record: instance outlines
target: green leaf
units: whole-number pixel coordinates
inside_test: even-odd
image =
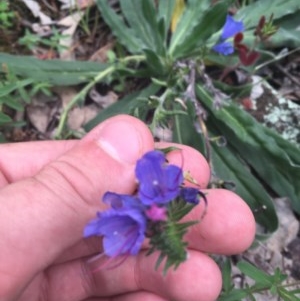
[[[273,21],[284,16],[294,13],[300,9],[300,2],[297,0],[264,0],[262,1],[253,1],[250,5],[245,6],[236,13],[235,18],[244,22],[246,28],[249,29],[255,27],[258,23],[260,18],[264,15],[268,18],[273,13]]]
[[[224,147],[217,146],[216,143],[211,143],[212,151],[212,160],[214,171],[218,178],[231,182],[235,184],[235,192],[245,200],[252,210],[256,220],[259,224],[265,228],[266,234],[277,230],[278,226],[278,218],[272,200],[258,180],[253,176],[245,164],[239,159],[239,155],[228,145]]]
[[[236,150],[240,157],[252,167],[262,180],[281,196],[285,196],[289,197],[294,210],[300,214],[300,187],[298,181],[300,177],[300,170],[299,159],[292,161],[295,155],[298,150],[295,145],[285,142],[285,149],[280,148],[283,144],[282,139],[278,134],[257,122],[253,117],[233,103],[228,104],[220,110],[214,110],[212,98],[202,87],[197,86],[197,92],[198,96],[208,109],[215,120],[216,127],[223,133],[231,147]]]
[[[24,105],[19,102],[21,101],[15,100],[17,99],[13,97],[9,95],[4,97],[1,100],[2,103],[6,103],[4,104],[11,108],[17,111],[23,111],[24,109]]]
[[[165,47],[165,43],[164,28],[162,28],[163,25],[157,17],[157,11],[152,0],[146,0],[142,1],[138,0],[130,0],[126,1],[120,1],[122,12],[131,28],[134,32],[136,37],[141,41],[144,46],[142,48],[149,49],[156,53],[160,56],[165,56],[166,51]]]
[[[253,211],[256,219],[265,229],[267,233],[274,232],[278,226],[278,220],[274,205],[270,197],[260,183],[250,172],[244,161],[239,160],[239,156],[236,152],[230,145],[227,139],[227,147],[220,147],[215,143],[211,141],[211,156],[213,168],[214,168],[213,173],[217,175],[218,178],[227,180],[235,184],[235,191],[246,201]],[[193,123],[194,118],[190,116],[176,115],[174,118],[174,122],[173,141],[191,146],[197,149],[202,153],[205,154],[205,144],[204,137],[195,130],[194,121]],[[210,119],[214,116],[209,116],[207,123],[210,133],[210,138],[223,136],[222,132],[216,128],[215,124],[216,120]]]
[[[183,241],[183,237],[189,227],[193,225],[199,221],[193,221],[180,223],[181,218],[190,212],[195,206],[195,205],[187,203],[186,201],[180,198],[177,198],[169,203],[167,208],[168,212],[168,218],[166,221],[156,222],[153,223],[150,228],[151,235],[150,236],[150,248],[146,255],[149,255],[158,250],[160,253],[159,257],[156,263],[156,270],[165,258],[166,259],[163,271],[164,276],[170,267],[174,267],[175,270],[179,265],[181,263],[185,261],[187,257],[187,253],[186,249],[187,245],[187,242]]]
[[[169,219],[172,221],[177,222],[179,221],[193,209],[195,205],[186,202],[186,201],[179,198],[170,203],[168,208],[169,212]]]
[[[241,272],[256,281],[256,283],[261,284],[259,285],[270,287],[272,284],[272,276],[257,268],[253,265],[249,263],[244,261],[241,261],[237,263],[237,265]]]
[[[233,284],[231,280],[231,262],[229,258],[227,257],[223,265],[222,266],[222,283],[223,283],[222,287],[223,291],[225,294],[231,291],[232,290],[234,285]]]
[[[300,24],[299,15],[299,11],[296,12],[290,15],[288,15],[278,20],[275,24],[279,26],[278,30],[271,38],[269,42],[272,47],[283,47],[296,48],[300,46],[300,41],[299,30],[296,30],[299,28]]]
[[[134,30],[128,27],[119,15],[117,15],[114,11],[109,5],[107,0],[96,0],[97,5],[102,14],[102,16],[106,23],[110,28],[115,36],[117,37],[118,41],[122,44],[127,48],[129,52],[134,53],[141,53],[142,48],[145,46],[142,41],[137,38]],[[131,0],[128,0],[128,3],[131,3]],[[121,1],[121,5],[122,3],[125,1]]]
[[[205,143],[203,138],[196,130],[194,124],[194,117],[189,115],[175,115],[173,121],[174,119],[173,139],[172,137],[173,142],[176,142],[181,144],[185,144],[193,147],[199,150],[201,153],[205,155]]]
[[[191,8],[192,5],[188,5],[185,12],[180,20],[175,32],[172,38],[170,47],[169,52],[173,58],[180,58],[189,56],[199,50],[199,48],[205,45],[205,41],[211,37],[215,33],[224,25],[227,13],[229,1],[223,1],[218,3],[212,7],[208,9],[198,12],[200,14],[191,13],[191,18],[194,18],[196,20],[187,20],[186,16]],[[189,28],[187,32],[182,36],[180,29],[185,27],[181,24],[184,22],[189,25],[193,24],[192,28]],[[206,1],[202,1],[201,4],[197,4],[198,7],[206,6]],[[178,37],[183,38],[178,42]],[[194,8],[196,11],[198,10]],[[179,32],[177,35],[177,31]]]
[[[152,74],[152,76],[163,77],[166,73],[168,71],[164,63],[161,58],[153,50],[149,49],[144,49],[144,52],[146,56],[146,60],[148,63],[148,67]]]
[[[197,1],[199,0],[190,0],[187,4],[185,10],[182,15],[176,27],[176,29],[171,38],[170,46],[169,48],[169,52],[172,56],[176,56],[177,49],[184,44],[185,40],[189,36],[191,36],[193,28],[197,26],[201,20],[205,12],[211,5],[211,1],[209,0]]]
[[[9,116],[1,112],[0,113],[0,123],[5,123],[13,121],[12,120]]]
[[[2,143],[6,143],[7,141],[3,133],[1,131],[0,134],[0,145]]]
[[[134,108],[139,105],[140,99],[140,98],[144,97],[148,97],[155,94],[159,89],[160,87],[159,86],[154,84],[150,84],[149,86],[142,90],[128,95],[99,113],[98,115],[84,126],[85,131],[89,131],[94,127],[106,119],[113,116],[120,114],[131,114]]]
[[[174,8],[175,2],[175,0],[165,0],[163,1],[159,1],[158,4],[158,14],[157,18],[160,22],[161,19],[163,22],[163,40],[166,41],[170,26],[172,16]]]
[[[288,301],[299,301],[300,297],[298,292],[298,296],[295,295],[295,293],[286,289],[281,287],[277,289],[278,294],[281,299],[281,300]]]
[[[142,4],[142,9],[143,15],[145,22],[145,26],[148,27],[150,38],[151,36],[151,42],[150,46],[152,50],[157,52],[158,55],[165,56],[166,54],[166,50],[164,37],[163,33],[160,28],[159,21],[157,18],[157,12],[154,5],[154,1],[150,0],[144,0],[142,1],[138,0],[134,0]],[[141,26],[141,24],[138,25]]]
[[[6,73],[9,72],[19,76],[29,78],[28,81],[33,80],[37,82],[46,82],[53,85],[59,86],[70,85],[74,85],[92,80],[97,74],[107,69],[110,65],[106,64],[91,62],[70,61],[54,60],[40,60],[34,57],[28,56],[16,56],[3,53],[0,53],[0,72]]]
[[[248,292],[246,290],[240,289],[235,289],[227,293],[222,292],[221,296],[218,299],[218,301],[238,301],[245,300],[244,297],[245,299],[248,295]]]
[[[16,90],[21,87],[24,87],[33,83],[35,81],[31,79],[26,79],[22,80],[18,80],[18,82],[8,83],[1,86],[0,87],[0,103],[6,102],[2,98],[8,95]]]

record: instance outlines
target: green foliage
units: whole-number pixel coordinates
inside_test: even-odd
[[[0,126],[5,126],[9,125],[11,126],[19,124],[14,122],[13,122],[11,118],[5,113],[3,111],[4,108],[10,108],[16,111],[23,111],[26,104],[30,104],[33,96],[40,92],[50,96],[51,93],[49,89],[50,87],[49,83],[37,82],[33,79],[29,78],[21,79],[16,76],[11,72],[7,72],[6,76],[0,81]]]
[[[188,203],[184,200],[178,198],[171,202],[168,207],[168,217],[167,221],[163,221],[154,225],[152,231],[150,241],[150,247],[147,253],[149,255],[156,251],[160,252],[156,265],[156,270],[161,263],[165,260],[163,271],[164,275],[165,275],[170,267],[174,266],[175,270],[179,265],[179,264],[185,261],[187,257],[186,247],[187,243],[183,241],[183,237],[189,227],[199,221],[192,222],[179,223],[180,219],[193,209],[194,205]]]
[[[48,61],[46,60],[42,60],[29,56],[17,56],[8,54],[0,53],[0,74],[9,72],[25,78],[28,78],[36,81],[45,82],[51,85],[62,86],[73,85],[86,82],[91,80],[100,72],[107,69],[110,65],[91,62],[70,61],[52,60]]]
[[[26,28],[25,33],[23,37],[19,39],[18,43],[24,46],[30,50],[32,50],[38,46],[38,45],[43,46],[48,46],[50,50],[59,51],[66,49],[66,47],[61,45],[60,42],[62,39],[70,37],[68,35],[64,35],[60,34],[58,30],[56,28],[52,28],[51,32],[52,32],[51,36],[49,38],[45,38],[41,37],[36,34],[32,33],[27,29]]]
[[[247,28],[245,33],[246,39],[250,42],[253,38],[253,30],[262,14],[263,11],[267,19],[272,15],[275,22],[275,25],[279,25],[279,29],[275,34],[270,41],[270,45],[273,47],[284,47],[289,46],[300,47],[299,36],[296,31],[296,29],[299,25],[299,20],[297,17],[299,13],[300,7],[300,2],[297,0],[289,0],[285,1],[279,0],[264,0],[262,1],[256,1],[242,8],[237,12],[236,17],[239,19],[243,20]]]
[[[8,1],[4,0],[4,1],[2,0],[0,3],[0,29],[10,28],[13,24],[13,22],[12,22],[15,16],[14,12],[11,12],[10,9]]]
[[[285,282],[287,276],[280,271],[277,267],[271,275],[267,273],[247,262],[243,261],[238,262],[237,266],[241,273],[255,281],[254,284],[249,284],[246,282],[242,288],[236,288],[232,285],[231,280],[231,264],[228,258],[223,265],[222,269],[223,287],[221,296],[219,297],[218,301],[228,301],[251,300],[255,300],[255,294],[263,294],[269,292],[273,295],[279,296],[280,300],[289,301],[297,301],[300,297],[300,293],[299,289],[292,289],[298,284],[289,284]]]

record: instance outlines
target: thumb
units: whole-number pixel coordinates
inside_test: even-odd
[[[101,200],[103,194],[107,191],[122,193],[129,193],[133,191],[135,186],[134,173],[135,162],[147,151],[153,149],[154,145],[153,139],[147,127],[140,121],[130,116],[120,115],[109,119],[98,126],[72,149],[45,167],[35,176],[7,186],[0,191],[0,300],[8,300],[12,298],[39,272],[53,262],[60,253],[81,239],[85,224],[95,216],[95,212],[103,207]]]

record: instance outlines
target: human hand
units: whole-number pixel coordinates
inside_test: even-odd
[[[146,250],[142,250],[138,256],[130,257],[121,265],[113,269],[101,269],[96,272],[90,272],[100,263],[88,261],[101,249],[101,238],[82,239],[83,230],[88,221],[94,218],[96,211],[104,210],[105,206],[101,201],[102,195],[108,191],[131,194],[135,188],[134,169],[136,161],[146,152],[154,148],[153,138],[144,124],[133,117],[121,115],[109,119],[94,129],[82,141],[51,141],[0,145],[0,301],[36,301],[40,300],[55,301],[106,301],[138,301],[187,300],[208,301],[216,299],[221,289],[221,276],[217,264],[205,253],[234,254],[244,251],[251,243],[255,232],[254,218],[248,206],[235,194],[225,190],[215,189],[207,190],[208,211],[201,223],[192,227],[185,237],[189,244],[189,258],[175,271],[169,270],[166,277],[154,269],[157,255],[145,256]],[[208,166],[203,157],[194,149],[180,145],[181,152],[172,152],[167,155],[170,163],[182,166],[183,170],[188,170],[203,189],[207,184],[210,176]],[[193,209],[186,219],[197,220],[203,211],[203,203]],[[158,143],[157,148],[165,147],[170,144]]]

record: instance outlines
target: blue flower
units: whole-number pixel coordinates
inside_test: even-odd
[[[93,235],[103,236],[103,244],[104,252],[107,256],[114,257],[125,254],[126,255],[136,255],[139,251],[145,238],[147,220],[143,212],[137,209],[127,208],[116,209],[112,208],[101,213],[97,213],[98,217],[87,224],[84,230],[84,237],[95,236]]]
[[[219,53],[224,55],[228,55],[234,52],[234,48],[232,43],[230,42],[224,42],[229,38],[234,36],[238,33],[244,31],[244,25],[242,21],[236,21],[229,15],[227,15],[225,24],[223,28],[220,40],[220,43],[216,44],[213,48],[213,50]]]
[[[194,204],[199,204],[200,200],[199,201],[200,194],[199,190],[195,188],[189,187],[185,187],[181,189],[180,194],[180,195],[186,202]],[[202,197],[202,194],[201,195]]]
[[[139,189],[138,194],[139,198],[144,205],[161,204],[165,204],[169,202],[178,196],[180,192],[180,186],[183,181],[183,175],[182,170],[178,167],[174,165],[166,163],[165,155],[159,151],[150,151],[143,156],[137,163],[135,172],[139,183]]]
[[[231,37],[232,37],[238,33],[244,31],[244,25],[242,21],[236,21],[229,15],[227,15],[226,20],[221,36],[221,40],[223,40],[223,41]]]
[[[114,209],[126,208],[128,209],[133,208],[141,210],[145,210],[143,205],[137,197],[129,195],[119,194],[111,192],[106,192],[103,197],[103,202],[109,205]]]
[[[213,48],[214,51],[221,54],[226,55],[228,55],[234,52],[234,48],[232,44],[233,43],[227,42],[223,42],[216,44]]]

